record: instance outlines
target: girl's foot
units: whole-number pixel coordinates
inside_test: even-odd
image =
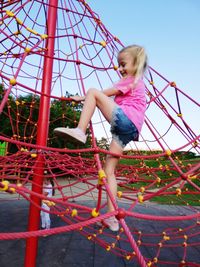
[[[58,136],[60,136],[66,139],[69,141],[77,143],[77,142],[80,143],[84,144],[86,143],[87,135],[85,135],[83,131],[77,127],[78,128],[71,128],[59,127],[54,129],[54,133]]]
[[[112,231],[119,231],[119,223],[117,219],[113,216],[113,217],[108,218],[103,221],[106,226],[108,226],[108,228]]]
[[[102,223],[100,222],[99,222],[96,224],[100,226],[104,225],[107,226],[110,230],[115,232],[118,231],[119,231],[119,223],[117,219],[113,216],[112,217],[105,219],[104,219]]]

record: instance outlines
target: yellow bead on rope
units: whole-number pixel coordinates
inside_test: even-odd
[[[15,78],[11,78],[9,81],[10,85],[14,86],[15,84],[16,86],[16,82],[17,83]]]
[[[144,193],[145,191],[145,187],[141,187],[140,190],[141,193]]]
[[[189,174],[188,177],[188,179],[193,180],[197,178],[197,175],[195,175]]]
[[[107,44],[105,41],[101,41],[100,44],[101,46],[105,48]]]
[[[181,189],[179,188],[177,188],[176,191],[176,196],[180,196],[182,193]]]
[[[99,179],[98,180],[98,184],[103,185],[103,179],[107,177],[106,176],[105,173],[103,169],[100,169],[98,172]]]
[[[97,212],[95,208],[94,208],[91,213],[92,217],[96,218],[97,217],[99,216],[99,212]]]
[[[5,180],[1,182],[1,185],[4,187],[0,187],[0,191],[4,191],[8,190],[9,186],[9,181]]]
[[[72,218],[73,217],[77,216],[78,212],[76,209],[73,209],[71,213]]]
[[[172,153],[171,150],[166,150],[165,152],[167,156],[171,156]]]
[[[143,199],[144,199],[142,195],[139,195],[138,198],[139,203],[143,203]]]
[[[37,156],[37,154],[36,153],[32,153],[31,156],[32,158],[36,158]]]
[[[27,47],[25,49],[26,54],[27,52],[28,54],[31,50],[31,48]]]
[[[9,188],[9,193],[14,194],[16,191],[16,189],[12,187]]]
[[[157,263],[158,262],[158,258],[156,257],[154,257],[153,260],[154,263]]]
[[[111,246],[107,246],[106,249],[108,251],[112,250],[111,249]]]
[[[118,191],[117,193],[117,197],[120,198],[121,198],[122,194],[123,194],[122,191]]]
[[[176,83],[175,82],[171,82],[170,85],[172,87],[176,87]]]

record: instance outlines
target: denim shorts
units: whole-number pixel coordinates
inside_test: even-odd
[[[138,141],[139,135],[139,133],[136,127],[132,121],[127,117],[121,108],[117,106],[113,111],[111,123],[111,128],[112,138],[123,148],[131,141]]]

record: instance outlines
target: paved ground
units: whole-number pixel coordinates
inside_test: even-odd
[[[104,267],[125,267],[140,266],[136,261],[128,262],[122,258],[107,252],[97,244],[88,240],[77,232],[73,231],[68,233],[44,237],[39,238],[39,245],[37,261],[37,267]],[[0,201],[0,232],[12,232],[25,231],[27,224],[27,215],[29,207],[28,203],[23,200],[17,201],[4,199]],[[0,267],[22,267],[24,264],[25,240],[20,239],[18,240],[12,240],[0,241]],[[178,264],[174,266],[179,266],[178,263],[183,255],[183,248],[170,248],[164,256],[162,255],[163,259],[168,260],[172,260]],[[187,252],[188,261],[189,260],[198,264],[194,265],[185,265],[188,266],[200,266],[200,246],[192,246]],[[160,229],[155,229],[159,226],[154,222],[144,222],[137,220],[140,225],[140,229],[145,229],[145,232],[149,233],[162,231],[162,226],[159,224]],[[182,209],[179,207],[164,207],[160,209],[160,214],[182,214]],[[53,218],[52,227],[60,226],[62,222],[57,218]],[[154,210],[156,210],[153,205],[147,208],[141,206],[140,208],[153,214]],[[151,255],[153,248],[149,247],[147,251],[143,251],[145,255]],[[195,242],[200,243],[200,236],[197,236]],[[182,226],[187,228],[187,222],[183,222]],[[158,264],[163,267],[168,266],[165,264]],[[155,256],[155,250],[152,255]]]

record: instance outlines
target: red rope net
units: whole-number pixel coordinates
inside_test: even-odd
[[[63,225],[43,231],[39,230],[32,231],[0,233],[0,240],[35,237],[77,230],[90,241],[97,243],[111,253],[124,257],[128,261],[139,261],[140,266],[158,266],[163,263],[172,266],[199,266],[200,261],[193,258],[191,251],[200,245],[199,234],[200,230],[199,225],[200,164],[199,159],[199,126],[194,118],[198,117],[200,104],[185,93],[173,82],[169,81],[150,66],[146,78],[146,89],[148,105],[145,122],[139,142],[133,142],[128,145],[117,169],[118,199],[115,205],[116,209],[112,214],[105,213],[106,201],[106,193],[112,198],[102,168],[110,140],[109,126],[97,109],[92,120],[89,131],[90,138],[87,147],[72,147],[66,142],[60,144],[51,131],[56,126],[77,126],[77,113],[81,106],[70,101],[70,95],[86,93],[89,87],[95,87],[101,90],[107,87],[119,78],[117,67],[116,55],[123,45],[117,37],[112,35],[103,24],[99,16],[83,1],[66,0],[58,1],[57,7],[48,4],[48,1],[1,1],[0,30],[1,34],[0,49],[0,80],[3,90],[0,107],[1,113],[1,124],[0,139],[5,145],[6,153],[0,157],[0,200],[27,200],[39,210],[40,206],[33,198],[46,199],[41,190],[42,185],[34,181],[34,174],[42,181],[45,175],[54,181],[55,197],[48,199],[51,216],[57,216]],[[38,128],[41,121],[38,117],[41,106],[39,100],[43,97],[51,102],[49,119],[49,129],[45,145],[36,139]],[[120,232],[112,233],[104,227],[96,227],[96,222],[115,214],[120,221]],[[53,60],[50,91],[46,94],[42,89],[43,75],[49,73],[44,63],[47,58]],[[51,24],[48,20],[48,12],[51,7],[57,10],[57,18],[55,34],[49,35]],[[170,258],[166,256],[171,249],[176,249],[178,257]],[[49,44],[53,39],[54,45],[53,54],[48,54],[51,48]],[[188,153],[196,156],[187,159]],[[35,186],[39,187],[38,191],[33,190]],[[25,101],[22,97],[28,94]],[[57,112],[57,117],[52,115]]]

